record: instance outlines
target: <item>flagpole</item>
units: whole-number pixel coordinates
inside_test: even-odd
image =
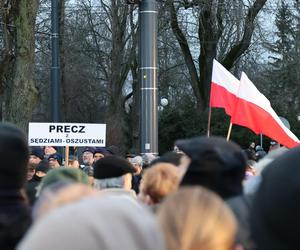
[[[212,110],[210,105],[209,107],[208,118],[207,133],[207,137],[210,137],[210,133],[211,119],[211,112]]]
[[[69,162],[69,146],[66,146],[65,149],[65,162],[64,163],[65,167],[67,167]]]
[[[230,123],[227,136],[226,140],[229,141],[231,133],[232,127],[232,122],[230,122]]]

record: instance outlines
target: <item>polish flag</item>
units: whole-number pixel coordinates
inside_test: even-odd
[[[226,113],[231,116],[234,110],[234,106],[236,101],[236,96],[238,91],[239,85],[239,80],[235,78],[232,74],[217,61],[214,59],[213,63],[212,78],[211,82],[210,103],[210,107],[224,108]]]
[[[299,140],[283,123],[272,108],[270,103],[268,99],[262,94],[258,90],[252,82],[248,79],[247,75],[243,71],[240,82],[240,86],[237,95],[237,101],[235,105],[235,109],[231,117],[231,123],[239,125],[244,126],[252,130],[257,134],[261,133],[265,135],[290,149],[300,144]]]

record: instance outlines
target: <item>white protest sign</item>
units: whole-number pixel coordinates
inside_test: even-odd
[[[92,146],[105,147],[106,139],[106,124],[99,124],[67,123],[29,123],[28,144],[31,146]]]

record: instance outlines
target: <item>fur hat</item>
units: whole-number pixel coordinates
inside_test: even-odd
[[[129,162],[125,159],[121,157],[115,156],[107,156],[97,161],[94,165],[94,177],[97,179],[103,179],[117,177],[124,175],[128,173],[133,173],[136,171],[135,170],[131,163]]]
[[[25,183],[26,179],[27,167],[29,152],[25,135],[22,131],[12,124],[6,123],[0,123],[0,189],[19,189],[23,187]]]
[[[203,136],[185,140],[180,140],[176,141],[176,146],[191,158],[191,163],[185,175],[182,180],[181,185],[200,185],[208,188],[214,191],[224,198],[229,198],[229,197],[242,194],[243,189],[242,184],[245,175],[246,161],[246,156],[240,147],[236,144],[234,142],[228,141],[224,138],[218,137],[212,137],[208,138]]]

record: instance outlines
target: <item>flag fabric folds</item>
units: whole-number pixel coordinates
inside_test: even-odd
[[[226,113],[231,116],[234,110],[234,106],[236,101],[236,97],[239,87],[239,80],[234,77],[231,73],[218,62],[215,59],[213,62],[212,79],[211,84],[210,103],[210,107],[224,108]]]
[[[239,125],[246,127],[250,129],[257,134],[261,133],[267,136],[281,144],[289,148],[299,145],[299,140],[283,123],[273,109],[268,99],[261,93],[259,91],[252,82],[248,79],[247,75],[243,71],[241,78],[238,90],[237,92],[235,105],[234,110],[231,114],[231,123]]]

